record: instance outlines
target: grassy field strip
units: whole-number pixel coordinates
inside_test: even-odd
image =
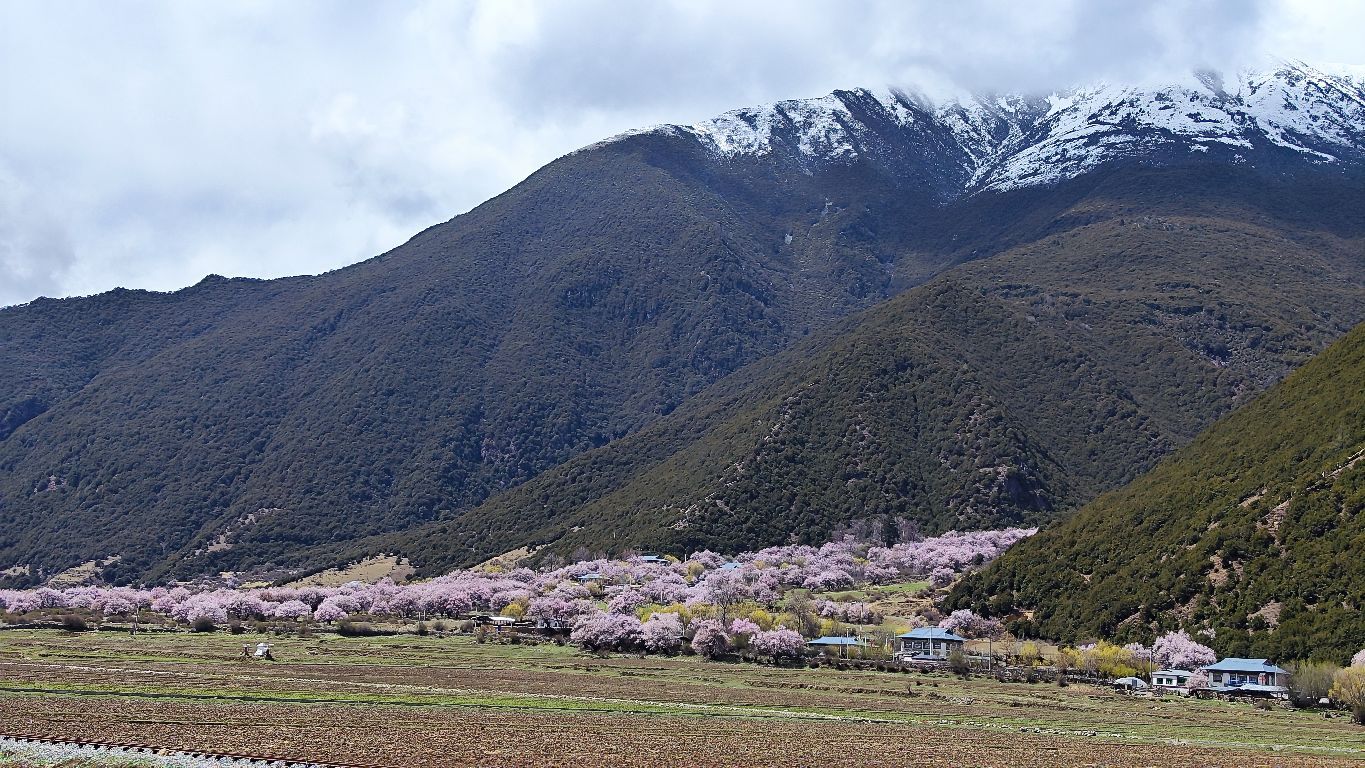
[[[421,694],[419,698],[320,697],[301,692],[288,700],[343,703],[377,700],[407,705],[449,705],[453,707],[490,707],[568,711],[623,712],[685,712],[700,715],[748,718],[815,719],[843,720],[847,722],[924,724],[941,727],[963,727],[1059,735],[1081,738],[1116,738],[1145,743],[1205,743],[1212,746],[1259,746],[1266,749],[1285,749],[1344,754],[1362,753],[1361,749],[1342,748],[1326,743],[1289,743],[1268,737],[1260,741],[1232,741],[1199,737],[1171,737],[1150,732],[1161,724],[1142,724],[1143,731],[1115,731],[1053,720],[1002,715],[990,720],[921,715],[914,712],[869,711],[855,707],[833,708],[771,707],[761,704],[697,704],[626,697],[578,696],[521,692],[510,694],[498,690],[467,688],[442,688],[404,683],[348,681],[331,681],[327,678],[294,678],[233,675],[230,679],[318,686],[324,683],[385,692]],[[72,664],[28,663],[33,666],[99,673],[133,673],[188,678],[222,678],[226,675],[188,671],[137,670],[137,668],[76,666]],[[222,695],[214,690],[193,689],[184,691],[185,696],[209,697]],[[546,707],[543,703],[599,704],[603,707]],[[951,704],[972,705],[972,698],[948,697]],[[281,702],[289,695],[283,692],[267,695]],[[246,700],[269,700],[253,693]],[[1179,724],[1183,731],[1196,727]]]
[[[376,699],[369,700],[228,695],[211,693],[155,693],[109,689],[66,689],[0,688],[4,691],[24,695],[86,695],[116,698],[121,697],[215,701],[236,701],[267,704],[276,703],[403,706],[484,709],[494,708],[526,712],[550,712],[572,714],[668,715],[675,716],[714,717],[739,720],[766,719],[789,721],[818,721],[869,724],[901,725],[1056,736],[1075,740],[1086,739],[1166,746],[1184,746],[1313,754],[1358,755],[1365,752],[1359,748],[1200,739],[1159,738],[1109,731],[1018,726],[996,722],[909,716],[902,718],[855,716],[799,710],[780,710],[767,708],[640,701],[594,697],[543,695],[545,699],[611,704],[609,708],[536,706],[504,701],[479,700],[426,702]],[[620,709],[620,704],[632,705],[629,709]]]
[[[121,638],[84,635],[77,638],[39,633],[4,633],[0,638],[0,679],[8,665],[16,678],[48,675],[24,670],[51,670],[53,679],[72,678],[50,687],[82,685],[81,676],[104,676],[82,686],[89,690],[140,674],[151,690],[175,680],[186,696],[218,696],[245,680],[269,686],[308,686],[339,703],[389,700],[405,706],[493,706],[506,709],[605,712],[629,710],[742,718],[949,725],[938,720],[952,717],[961,727],[998,732],[1016,731],[1093,738],[1105,733],[1109,743],[1227,746],[1359,755],[1365,747],[1355,734],[1295,712],[1252,713],[1250,708],[1206,702],[1118,702],[1098,692],[1057,692],[997,685],[989,680],[917,680],[906,699],[906,679],[799,669],[759,670],[741,665],[702,664],[680,659],[596,658],[554,645],[477,644],[466,638],[276,639],[279,650],[298,659],[275,666],[247,663],[235,658],[242,644],[234,635],[149,636],[157,645],[130,646]],[[787,690],[792,695],[755,701],[746,693],[733,702],[722,690]],[[550,675],[588,675],[593,690],[578,692],[572,679],[538,679]],[[390,683],[386,669],[407,667],[406,679]],[[264,701],[292,695],[286,691],[248,694]],[[304,677],[271,675],[291,671],[297,662]],[[320,701],[317,695],[299,691],[303,703]],[[468,672],[492,675],[469,680]]]
[[[730,717],[896,724],[930,722],[913,716],[901,717],[844,714],[816,709],[773,708],[760,705],[742,705],[678,702],[608,697],[526,693],[509,694],[490,690],[347,681],[347,685],[421,694],[413,698],[373,696],[348,697],[313,695],[303,692],[230,693],[209,689],[169,689],[160,692],[80,683],[55,683],[43,688],[11,685],[0,686],[0,691],[20,694],[122,696],[145,698],[190,698],[204,700],[332,704],[378,704],[402,706],[436,706],[489,707],[541,711],[583,711],[642,714],[693,714]],[[327,680],[299,678],[233,677],[234,681],[319,684]],[[584,707],[545,706],[529,702],[575,702],[605,706]],[[192,676],[187,674],[161,672],[167,675]],[[87,667],[84,671],[107,671]]]
[[[233,675],[232,680],[280,684],[317,685],[329,682],[358,688],[417,694],[416,698],[315,696],[302,691],[256,694],[228,694],[218,690],[192,689],[160,693],[109,686],[60,685],[47,689],[7,687],[12,692],[25,693],[241,700],[245,701],[335,704],[377,703],[410,706],[489,707],[518,710],[577,712],[585,711],[642,714],[687,714],[699,716],[918,725],[1046,734],[1077,738],[1102,738],[1141,743],[1340,754],[1365,754],[1365,748],[1283,743],[1268,741],[1239,741],[1192,738],[1172,738],[1089,728],[1070,728],[1038,725],[1039,720],[1010,718],[1008,722],[926,716],[910,713],[860,712],[855,708],[839,711],[817,708],[779,708],[757,705],[676,702],[629,698],[521,692],[510,694],[494,690],[470,688],[447,688],[397,683],[354,681],[330,681],[324,678],[306,678]],[[124,673],[183,678],[223,677],[191,671],[170,671],[27,662],[14,665],[68,671],[103,673]],[[545,706],[545,703],[572,702],[602,706]]]

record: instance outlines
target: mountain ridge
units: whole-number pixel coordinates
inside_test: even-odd
[[[461,563],[458,553],[479,532],[494,533],[477,555],[492,552],[527,532],[538,545],[557,541],[564,555],[577,546],[732,549],[737,545],[716,527],[731,515],[767,545],[780,543],[785,532],[818,540],[849,520],[849,509],[828,496],[799,526],[784,516],[781,488],[802,489],[812,499],[853,479],[841,469],[869,459],[824,426],[825,438],[805,427],[833,419],[834,430],[871,428],[887,454],[901,457],[886,465],[863,512],[912,518],[929,534],[955,528],[1040,522],[1050,507],[1066,506],[1135,475],[1240,398],[1270,385],[1318,347],[1303,344],[1303,329],[1328,319],[1327,306],[1356,309],[1328,322],[1342,323],[1360,315],[1363,293],[1359,214],[1354,243],[1341,247],[1336,261],[1277,264],[1288,252],[1305,259],[1311,251],[1277,251],[1289,243],[1251,226],[1232,237],[1221,217],[1154,218],[1122,225],[1121,203],[1104,213],[1082,201],[1089,212],[1062,251],[1048,237],[1015,253],[969,263],[840,324],[835,331],[754,365],[714,386],[677,415],[564,465],[467,513],[471,520],[442,522],[375,547],[408,552],[416,562],[437,569]],[[969,417],[977,398],[1021,436],[953,451],[966,459],[1004,455],[1016,449],[1033,458],[1006,462],[1001,486],[968,492],[967,500],[1032,488],[1048,501],[975,519],[950,513],[953,495],[943,477],[932,495],[904,490],[928,459],[890,447],[896,439],[918,441],[925,426],[951,436],[955,409]],[[951,373],[956,366],[944,350],[975,364],[966,371],[978,381],[948,410],[923,407],[893,376],[898,369]],[[773,445],[778,425],[818,448],[795,465],[799,475],[766,479],[769,491],[723,469],[752,463]],[[1284,313],[1283,304],[1301,305],[1286,289],[1301,279],[1292,274],[1326,268],[1347,279],[1315,320]],[[1086,361],[1061,390],[1025,367],[1032,352]],[[1085,277],[1095,244],[1120,244],[1129,255],[1105,263],[1113,273]],[[713,508],[698,537],[678,538],[663,528],[697,513],[697,506]],[[1254,253],[1261,278],[1235,287],[1217,285],[1209,276],[1235,274]],[[882,385],[898,407],[840,399],[841,393]],[[1075,416],[1038,420],[1026,413],[1033,403],[1076,410]],[[1120,431],[1080,440],[1069,430],[1106,424]],[[813,388],[826,392],[793,423],[788,419]],[[885,431],[881,423],[922,417],[925,423]],[[1193,270],[1186,248],[1205,251],[1203,270]],[[879,416],[859,426],[858,411],[875,408]],[[1042,346],[1031,340],[1036,330],[1054,334]],[[1070,405],[1057,401],[1082,390],[1088,393]],[[1222,213],[1228,220],[1251,221],[1255,216]],[[1053,271],[1040,272],[1034,260],[1045,259]],[[1323,342],[1350,327],[1337,324]],[[1008,351],[1012,344],[1027,350],[1023,356]],[[909,507],[886,503],[899,495]],[[805,361],[830,359],[813,369]],[[945,395],[953,384],[930,390]],[[821,472],[818,483],[802,476]],[[1172,188],[1170,179],[1151,185]]]
[[[941,154],[946,128],[885,134],[900,141],[894,150],[811,167],[790,153],[719,158],[692,138],[645,131],[566,155],[475,210],[427,229],[385,255],[323,275],[264,281],[211,279],[172,295],[119,290],[87,299],[41,300],[0,313],[0,435],[0,567],[24,566],[35,581],[81,562],[120,557],[103,572],[110,581],[297,561],[299,552],[341,551],[351,542],[457,516],[545,472],[646,428],[726,377],[950,270],[1029,246],[1041,255],[1104,245],[1067,245],[1066,235],[1098,220],[1157,219],[1193,207],[1208,214],[1197,230],[1211,253],[1245,240],[1259,259],[1272,259],[1241,224],[1224,226],[1219,217],[1259,227],[1318,273],[1292,273],[1291,310],[1313,318],[1265,320],[1277,360],[1298,360],[1322,347],[1355,306],[1344,293],[1359,285],[1359,162],[1349,152],[1330,164],[1265,140],[1246,150],[1257,162],[1234,163],[1226,151],[1168,153],[1165,134],[1154,134],[1151,154],[1116,155],[1072,178],[945,199],[966,170]],[[1089,199],[1095,188],[1131,186],[1112,210]],[[1152,416],[1185,424],[1193,414],[1176,398]],[[1257,353],[1210,338],[1214,356]],[[1220,262],[1205,280],[1233,279],[1233,264]],[[786,136],[786,147],[800,155],[800,137]]]
[[[1051,183],[1073,177],[1102,163],[1132,155],[1128,133],[1162,131],[1162,141],[1187,152],[1208,152],[1218,144],[1248,149],[1265,142],[1327,162],[1360,161],[1365,108],[1365,74],[1342,65],[1326,71],[1286,60],[1270,70],[1243,70],[1232,75],[1235,87],[1229,90],[1222,72],[1197,72],[1184,83],[1158,86],[1095,84],[1034,96],[1015,93],[995,96],[970,94],[939,100],[893,88],[883,91],[862,88],[731,111],[690,126],[667,124],[625,132],[588,148],[651,133],[690,136],[722,159],[785,153],[819,166],[887,152],[886,130],[918,131],[953,146],[949,151],[958,166],[958,195]]]

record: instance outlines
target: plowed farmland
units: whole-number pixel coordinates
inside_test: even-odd
[[[0,633],[0,730],[191,749],[249,752],[393,766],[734,765],[806,766],[834,762],[844,765],[1088,766],[1286,766],[1359,765],[1365,758],[1365,731],[1341,718],[1233,703],[1133,698],[1096,688],[957,679],[942,675],[724,664],[688,658],[599,657],[551,644],[480,644],[465,636],[346,638],[329,635],[272,638],[276,663],[241,658],[241,645],[256,635],[202,634],[139,635],[13,630]]]

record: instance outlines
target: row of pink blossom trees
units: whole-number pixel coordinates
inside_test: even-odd
[[[501,572],[461,570],[424,582],[402,585],[386,580],[373,585],[355,582],[336,587],[197,588],[187,585],[149,588],[87,586],[62,589],[0,590],[0,609],[12,615],[48,610],[84,610],[115,619],[155,614],[188,625],[259,621],[310,621],[330,623],[353,618],[416,620],[496,613],[570,631],[570,641],[588,649],[676,653],[687,643],[694,652],[710,658],[741,649],[776,659],[801,655],[806,643],[798,627],[765,620],[763,625],[743,616],[725,622],[728,610],[741,604],[774,607],[791,589],[829,592],[861,585],[920,579],[946,584],[962,571],[991,560],[1034,529],[956,533],[883,547],[849,538],[823,545],[773,547],[728,558],[705,550],[682,560],[644,558],[588,560],[545,570],[518,568]],[[826,621],[873,625],[883,618],[865,603],[821,599],[811,604],[811,614]],[[945,626],[972,633],[998,631],[997,625],[960,610],[947,619]]]
[[[429,581],[405,585],[352,583],[337,587],[275,587],[260,589],[193,588],[185,585],[144,589],[125,587],[77,587],[64,589],[0,590],[0,609],[14,615],[49,609],[82,609],[115,618],[148,611],[188,624],[202,619],[220,624],[235,620],[304,620],[333,622],[357,615],[410,619],[462,616],[477,612],[508,612],[526,618],[567,626],[600,612],[595,601],[606,598],[608,615],[631,616],[649,605],[708,605],[723,608],[742,602],[774,603],[787,589],[803,588],[821,591],[955,573],[990,560],[1035,529],[956,533],[883,547],[846,539],[820,546],[773,547],[727,559],[710,551],[697,552],[686,560],[658,562],[642,558],[584,561],[540,572],[522,568],[500,573],[457,571]],[[863,604],[821,603],[821,613],[848,622],[874,621],[877,617]]]

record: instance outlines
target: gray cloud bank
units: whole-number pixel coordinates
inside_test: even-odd
[[[1037,91],[1102,79],[1155,80],[1196,67],[1230,68],[1259,62],[1269,53],[1315,61],[1362,63],[1358,30],[1365,28],[1365,3],[1303,2],[1050,0],[1046,2],[604,2],[476,2],[28,3],[0,0],[0,305],[126,286],[166,290],[190,285],[209,273],[266,277],[324,271],[376,255],[427,225],[467,210],[565,152],[633,126],[696,121],[728,109],[859,85]]]

